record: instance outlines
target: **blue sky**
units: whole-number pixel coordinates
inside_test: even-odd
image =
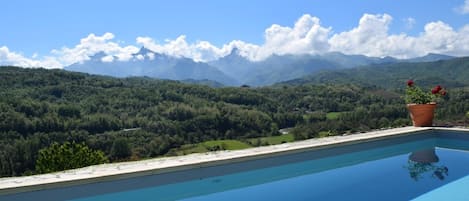
[[[362,54],[373,56],[413,57],[432,52],[456,55],[469,55],[468,47],[453,47],[456,41],[464,42],[467,38],[463,36],[469,28],[469,0],[303,0],[276,1],[268,0],[242,0],[232,1],[206,0],[190,1],[186,0],[148,1],[135,0],[131,1],[98,1],[84,0],[76,1],[40,0],[36,1],[16,0],[1,2],[2,11],[0,39],[0,63],[30,65],[48,64],[58,67],[82,60],[99,51],[120,56],[144,45],[157,52],[189,57],[199,60],[211,60],[227,54],[234,47],[242,48],[244,56],[253,59],[261,59],[271,54],[304,53],[316,54],[332,51],[341,51],[350,54]],[[269,38],[266,33],[269,28],[276,33],[285,34],[283,28],[295,29],[295,23],[302,19],[306,22],[306,29],[315,31],[314,23],[325,29],[313,37],[285,39],[281,34]],[[371,26],[377,26],[375,35],[386,34],[366,42],[368,48],[382,47],[380,51],[368,51],[355,46],[353,37],[362,34],[359,40],[371,37],[362,35],[370,30],[358,30],[360,19]],[[435,37],[438,44],[433,47],[421,46],[419,50],[410,50],[393,46],[384,47],[376,41],[383,40],[395,41],[402,35],[408,38],[400,38],[398,43],[408,43],[408,49],[418,43],[427,43]],[[75,60],[64,59],[74,55],[81,59]],[[451,32],[443,32],[449,28],[457,35],[451,36]],[[81,56],[72,51],[85,51]],[[80,46],[85,39],[89,44]],[[104,40],[96,44],[90,44],[97,40]],[[290,42],[296,46],[284,45]],[[430,35],[423,40],[422,35]],[[209,43],[200,44],[201,40]],[[273,27],[276,23],[280,27]],[[292,32],[285,35],[296,34]]]

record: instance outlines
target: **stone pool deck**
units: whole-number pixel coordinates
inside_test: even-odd
[[[337,136],[307,140],[289,143],[232,151],[222,151],[203,153],[199,153],[182,156],[158,158],[138,161],[115,163],[98,165],[77,169],[53,173],[39,175],[16,177],[0,178],[0,195],[68,186],[113,180],[155,174],[165,173],[175,171],[185,170],[193,168],[204,167],[229,163],[236,161],[241,161],[286,154],[293,153],[346,144],[350,144],[398,135],[406,135],[422,131],[437,130],[460,131],[469,131],[469,129],[454,128],[414,127],[404,127],[394,129],[382,130],[365,133]]]

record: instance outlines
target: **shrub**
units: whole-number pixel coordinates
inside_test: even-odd
[[[67,142],[63,144],[59,144],[54,142],[48,147],[40,150],[36,164],[36,173],[46,173],[78,168],[92,165],[104,163],[108,162],[107,158],[102,151],[97,151],[93,150],[88,147],[83,143]]]

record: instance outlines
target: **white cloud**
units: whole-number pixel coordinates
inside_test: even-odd
[[[144,56],[142,55],[136,55],[136,59],[141,61],[144,60]]]
[[[32,56],[36,59],[30,59],[18,53],[17,53],[10,51],[8,47],[4,46],[3,46],[1,47],[0,48],[0,65],[9,65],[27,67],[36,67],[55,68],[59,68],[62,66],[55,58],[51,57],[45,57],[39,60],[35,58],[39,57],[36,54]]]
[[[156,42],[151,38],[149,37],[137,37],[136,41],[138,45],[142,45],[156,52],[165,54],[177,57],[186,57],[190,58],[191,56],[191,51],[189,45],[185,40],[186,36],[182,35],[177,38],[174,40],[165,39],[166,44],[160,44]]]
[[[304,15],[298,19],[293,28],[280,26],[275,24],[265,30],[265,44],[260,49],[259,57],[266,57],[272,54],[316,54],[328,51],[329,47],[328,39],[331,28],[321,27],[319,18],[308,15]]]
[[[149,49],[158,53],[169,55],[176,57],[182,57],[191,58],[197,61],[208,61],[216,59],[224,55],[227,51],[223,48],[218,48],[207,41],[199,41],[193,44],[189,44],[186,40],[186,35],[182,35],[173,40],[166,39],[164,44],[161,44],[149,37],[138,37],[136,40],[137,44],[144,46]]]
[[[440,21],[434,22],[429,23],[424,27],[425,31],[418,40],[418,45],[422,47],[423,50],[430,50],[438,52],[446,52],[453,51],[457,47],[457,43],[458,33],[453,30],[450,26]]]
[[[155,54],[132,56],[139,50],[139,46],[144,46],[158,53],[178,57],[190,58],[196,61],[210,61],[228,55],[235,47],[240,55],[255,61],[264,59],[273,54],[283,55],[288,54],[321,54],[334,51],[350,54],[360,54],[378,57],[391,56],[399,58],[409,58],[424,55],[430,53],[438,53],[459,56],[469,56],[469,24],[457,30],[445,23],[440,21],[427,23],[420,34],[416,36],[410,36],[404,33],[398,34],[389,34],[389,28],[393,18],[387,14],[365,14],[360,18],[356,27],[334,34],[333,28],[322,26],[319,18],[307,14],[300,17],[291,27],[274,24],[266,29],[264,33],[264,42],[260,44],[253,44],[239,40],[235,40],[218,47],[207,41],[200,40],[192,43],[187,42],[185,35],[181,35],[174,39],[169,39],[159,42],[150,37],[137,37],[135,44],[125,46],[123,42],[116,40],[114,34],[108,32],[101,35],[90,34],[80,40],[78,44],[73,47],[65,47],[51,51],[52,56],[40,57],[36,53],[30,58],[11,51],[6,46],[0,47],[0,64],[26,66],[64,67],[71,64],[88,60],[90,56],[102,51],[109,56],[102,58],[102,62],[111,62],[116,60],[125,61],[132,59],[142,60],[146,57],[154,60]],[[414,26],[416,19],[408,18],[403,20],[410,28]],[[469,0],[465,0],[467,5]]]
[[[224,55],[222,56],[224,56],[230,53],[234,48],[238,49],[238,54],[244,57],[248,58],[252,60],[260,60],[259,52],[261,52],[261,47],[257,45],[238,40],[233,40],[235,41],[232,41],[228,44],[223,46],[222,51]]]
[[[336,34],[330,38],[331,51],[339,51],[348,54],[361,54],[369,56],[374,56],[378,57],[391,56],[399,58],[408,58],[426,55],[429,53],[438,53],[458,56],[469,55],[469,49],[467,43],[469,36],[467,33],[469,30],[468,25],[459,31],[455,31],[451,26],[440,21],[435,22],[431,22],[425,25],[424,30],[419,36],[415,37],[404,34],[392,35],[388,33],[389,26],[393,18],[387,14],[381,15],[375,15],[365,14],[360,20],[359,25],[351,30]]]
[[[154,60],[155,56],[155,54],[150,52],[146,54],[148,55],[146,56],[148,56],[150,60]],[[140,56],[139,54],[138,56]]]
[[[161,44],[149,37],[137,37],[137,43],[146,47],[156,52],[174,56],[191,58],[197,61],[210,61],[225,56],[230,53],[233,48],[239,49],[241,55],[253,60],[261,60],[273,54],[277,54],[281,55],[288,54],[313,54],[323,52],[329,50],[328,38],[331,28],[327,28],[321,27],[319,19],[308,15],[304,15],[294,24],[293,28],[280,26],[275,24],[266,29],[264,37],[266,42],[261,46],[237,40],[232,41],[219,48],[206,41],[198,41],[193,44],[187,43],[185,34],[173,40],[165,40],[165,43]]]
[[[110,33],[106,33],[101,36],[97,36],[94,34],[90,34],[86,37],[80,40],[79,44],[72,48],[64,47],[59,50],[52,50],[52,53],[58,56],[59,61],[65,66],[68,65],[89,60],[89,56],[91,56],[99,52],[103,52],[111,56],[115,56],[122,61],[126,61],[132,58],[132,54],[138,51],[137,47],[132,45],[121,47],[118,42],[113,42],[112,39],[114,39],[114,34]],[[107,58],[107,62],[111,59]]]
[[[382,46],[384,45],[388,30],[389,25],[392,21],[392,17],[386,14],[382,15],[376,15],[366,14],[360,19],[358,27],[353,28],[352,30],[343,32],[332,36],[329,41],[331,45],[331,51],[337,51],[349,54],[354,54],[377,55],[381,55],[383,50]]]
[[[458,6],[455,10],[459,13],[464,14],[469,14],[469,0],[465,0],[464,4],[459,7]]]
[[[105,62],[109,63],[114,61],[114,56],[110,55],[108,55],[101,58],[102,63],[103,62]]]

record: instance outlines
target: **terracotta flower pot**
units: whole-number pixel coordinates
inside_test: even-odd
[[[413,124],[416,127],[425,127],[432,126],[433,122],[434,115],[434,111],[436,107],[436,103],[430,103],[428,104],[407,104],[407,107],[409,111]]]
[[[430,148],[432,149],[429,149],[417,151],[412,152],[412,153],[409,157],[410,160],[415,162],[422,163],[434,163],[439,161],[439,157],[436,155],[435,148]]]

